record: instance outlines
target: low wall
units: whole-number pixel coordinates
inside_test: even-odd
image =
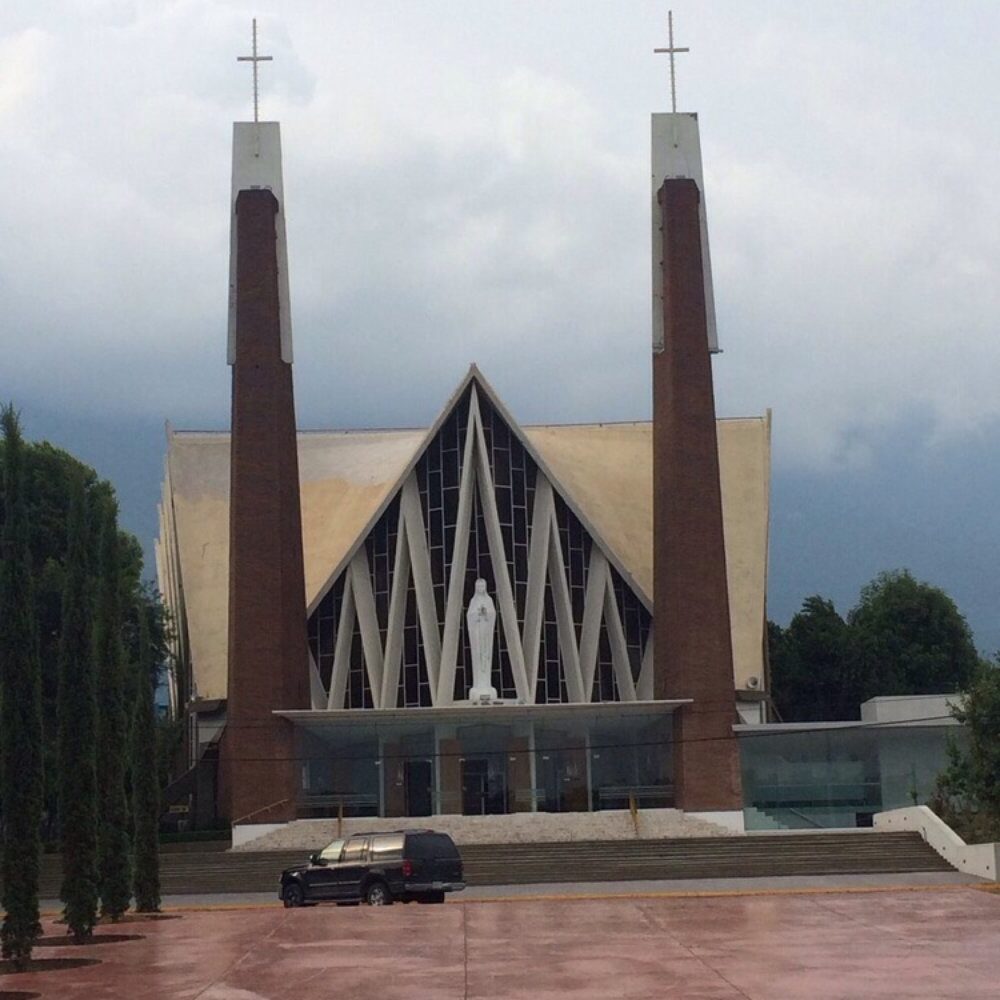
[[[659,838],[731,836],[741,832],[675,809],[651,809],[638,812],[638,832],[628,810],[560,813],[525,813],[485,816],[441,815],[411,818],[345,818],[340,833],[337,819],[312,819],[300,820],[277,827],[273,825],[246,825],[233,828],[233,850],[319,850],[338,836],[361,832],[429,827],[450,834],[457,844],[554,842],[563,841],[651,839]]]
[[[240,824],[232,827],[232,848],[238,848],[273,833],[279,832],[289,825],[284,823],[278,824]]]
[[[875,830],[887,832],[919,832],[925,841],[959,871],[996,882],[1000,857],[1000,843],[989,843],[969,845],[927,806],[915,806],[877,813],[874,818]]]

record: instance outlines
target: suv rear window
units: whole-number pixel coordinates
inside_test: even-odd
[[[374,860],[380,860],[392,856],[401,857],[404,843],[403,834],[387,834],[385,835],[377,835],[372,838],[370,857]]]
[[[419,859],[430,859],[434,858],[455,859],[459,857],[458,850],[450,837],[444,834],[431,833],[406,836],[406,858]]]

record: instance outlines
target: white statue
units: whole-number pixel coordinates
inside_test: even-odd
[[[498,693],[491,683],[492,667],[492,655],[496,617],[494,602],[486,592],[486,582],[478,578],[475,583],[475,592],[468,608],[466,617],[472,658],[473,684],[469,694],[470,703],[492,703],[498,699]]]

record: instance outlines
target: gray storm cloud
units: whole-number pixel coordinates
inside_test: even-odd
[[[262,47],[276,58],[262,70],[262,113],[283,121],[299,412],[306,426],[422,422],[434,411],[468,362],[476,359],[523,420],[625,419],[648,414],[648,112],[667,107],[666,68],[650,51],[665,32],[665,7],[650,3],[260,3],[253,12],[241,4],[187,0],[175,3],[10,3],[0,43],[0,286],[5,305],[3,394],[44,398],[49,406],[171,419],[180,425],[225,423],[228,405],[224,360],[230,121],[249,113],[249,73],[234,60],[248,48],[250,13],[260,19]],[[925,416],[929,446],[995,423],[1000,405],[994,386],[1000,353],[995,263],[1000,253],[1000,207],[991,169],[998,158],[997,61],[984,39],[997,37],[1000,14],[992,4],[963,4],[943,21],[933,5],[676,3],[678,40],[694,49],[679,62],[680,106],[700,112],[723,355],[716,364],[720,410],[731,414],[775,409],[776,461],[808,469],[864,464],[887,434],[917,411]]]

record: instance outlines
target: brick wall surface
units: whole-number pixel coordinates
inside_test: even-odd
[[[674,764],[676,803],[680,809],[698,811],[742,809],[738,746],[731,727],[737,721],[711,360],[708,348],[697,184],[691,179],[667,179],[658,194],[663,220],[662,232],[665,350],[653,356],[654,594],[656,631],[654,673],[655,698],[692,698],[695,702],[675,714]]]
[[[232,410],[228,706],[223,761],[230,819],[252,815],[255,823],[293,819],[299,779],[291,723],[272,715],[272,710],[306,708],[310,706],[301,520],[294,403],[291,366],[281,361],[275,215],[279,205],[270,190],[245,190],[236,197],[237,237],[236,352],[232,375]]]

